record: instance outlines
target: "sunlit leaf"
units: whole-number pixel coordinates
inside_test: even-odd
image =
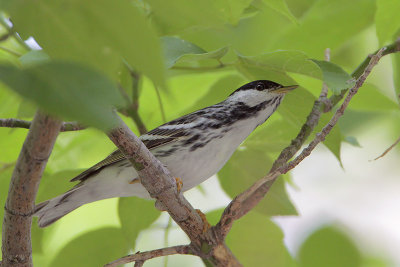
[[[397,11],[400,10],[400,1],[396,0],[376,0],[376,7],[377,5],[375,17],[376,30],[380,45],[384,45],[386,41],[392,38],[399,29],[400,31],[400,18]]]
[[[298,129],[303,125],[306,119],[312,108],[315,98],[309,91],[300,87],[296,89],[285,95],[285,97],[277,110],[283,117],[283,119],[291,124]]]
[[[71,183],[70,180],[77,175],[83,171],[79,169],[72,169],[70,170],[60,171],[53,174],[49,173],[45,173],[42,178],[40,186],[37,194],[36,203],[40,203],[49,199],[57,196],[71,189],[75,183]]]
[[[176,37],[171,37],[167,36],[161,38],[161,43],[163,48],[166,66],[168,68],[172,67],[176,62],[179,58],[186,54],[201,54],[206,53],[206,51],[192,43]]]
[[[225,24],[222,26],[197,28],[193,30],[182,32],[179,36],[196,44],[209,51],[215,50],[228,45],[235,51],[238,51],[240,54],[248,56],[254,56],[271,51],[282,49],[280,45],[272,49],[269,48],[274,42],[277,39],[285,32],[287,28],[293,26],[292,22],[275,10],[265,5],[265,7],[250,15],[241,19],[236,26]],[[234,60],[234,55],[232,54],[230,59]],[[290,49],[297,49],[295,46]]]
[[[264,126],[253,134],[248,138],[247,138],[245,143],[247,147],[248,146],[261,149],[267,153],[278,153],[288,145],[289,145],[291,140],[294,138],[298,131],[298,128],[285,119],[280,119],[270,122],[266,122]]]
[[[221,170],[218,175],[222,187],[229,196],[234,197],[252,185],[257,180],[266,175],[272,164],[271,159],[262,151],[252,148],[248,148],[243,151],[239,150],[235,152],[231,159],[228,162]],[[296,210],[288,197],[285,188],[285,184],[283,179],[277,180],[273,185],[264,199],[256,206],[256,210],[270,216],[275,215],[292,215],[297,214]]]
[[[228,47],[224,47],[213,51],[201,54],[187,54],[182,56],[178,61],[179,62],[194,62],[209,59],[216,59],[218,60],[224,56],[228,51],[229,50]]]
[[[312,61],[316,63],[321,69],[323,73],[323,79],[326,84],[329,88],[335,94],[340,94],[341,90],[347,89],[353,86],[355,82],[351,76],[340,67],[330,62],[325,61],[321,61],[313,59]]]
[[[161,39],[163,48],[166,65],[167,68],[170,68],[177,63],[190,62],[196,62],[209,59],[219,59],[225,55],[228,51],[228,48],[226,47],[221,48],[214,51],[208,52],[199,47],[192,43],[176,37],[162,37]]]
[[[112,227],[106,227],[82,234],[71,241],[63,248],[61,250],[50,265],[51,266],[57,266],[61,267],[65,266],[88,267],[102,266],[128,253],[129,247],[120,229]]]
[[[291,12],[289,9],[285,0],[263,0],[263,2],[272,8],[288,18],[291,21],[296,24],[298,23],[296,18]]]
[[[356,246],[346,234],[334,227],[328,226],[317,230],[309,236],[305,242],[301,246],[297,256],[299,260],[300,266],[309,267],[318,267],[322,266],[331,267],[335,267],[339,266],[348,267],[361,266],[362,257]]]
[[[193,106],[192,106],[184,113],[189,113],[202,108],[215,104],[224,100],[235,90],[245,83],[245,81],[242,77],[238,75],[233,74],[229,75],[223,77],[214,83],[209,89],[207,93],[196,101]]]
[[[128,0],[111,1],[103,0],[90,1],[68,0],[59,1],[45,0],[39,0],[34,2],[25,0],[8,1],[7,7],[18,32],[26,37],[33,36],[42,48],[54,59],[65,59],[83,62],[106,73],[115,78],[122,57],[126,60],[134,69],[147,75],[154,81],[160,85],[164,85],[164,71],[159,41],[154,31],[148,24],[142,12]]]
[[[243,56],[239,55],[240,63],[247,65],[254,65],[258,67],[267,71],[271,70],[274,71],[278,71],[298,73],[317,78],[321,78],[321,71],[315,63],[309,60],[308,56],[304,53],[300,51],[277,51],[255,56]]]
[[[304,52],[311,57],[316,58],[322,58],[324,50],[329,47],[333,50],[338,48],[351,38],[361,32],[372,24],[375,10],[375,0],[355,0],[351,1],[345,0],[321,0],[314,2],[312,6],[299,21],[300,25],[292,25],[291,29],[287,30],[282,34],[277,33],[279,38],[271,42],[269,49],[296,49]]]
[[[241,16],[245,9],[249,6],[252,1],[253,0],[214,0],[213,3],[218,11],[223,14],[227,21],[232,24],[236,25],[240,19]]]
[[[160,32],[164,35],[175,33],[194,27],[203,27],[221,25],[224,23],[224,14],[218,10],[214,0],[206,0],[202,1],[190,0],[173,0],[169,1],[159,0],[147,0],[152,10],[152,17]]]
[[[135,242],[137,237],[141,230],[147,229],[160,215],[160,211],[154,207],[154,201],[146,200],[134,197],[129,198],[120,198],[118,204],[118,213],[121,224],[122,231],[124,235],[133,250],[135,247]]]
[[[88,68],[74,63],[56,62],[50,62],[44,64],[22,70],[12,66],[0,65],[0,79],[11,88],[23,96],[33,101],[45,110],[53,114],[58,115],[70,120],[77,120],[87,125],[91,125],[101,129],[108,129],[114,126],[116,122],[114,113],[112,111],[112,106],[122,106],[123,100],[118,90],[114,84],[104,76],[99,73]]]

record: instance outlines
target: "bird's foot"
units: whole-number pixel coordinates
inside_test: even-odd
[[[178,177],[175,177],[176,184],[177,186],[177,190],[178,194],[180,193],[182,188],[183,184],[182,180]]]
[[[211,226],[207,220],[206,215],[203,213],[202,213],[200,209],[196,209],[195,211],[196,211],[202,220],[203,222],[203,233],[207,232],[211,227]]]
[[[138,178],[135,178],[128,183],[130,184],[134,184],[140,182]]]

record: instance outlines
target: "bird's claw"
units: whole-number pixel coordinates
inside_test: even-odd
[[[132,179],[129,183],[130,184],[134,184],[140,182],[138,178],[136,178]]]
[[[202,213],[200,209],[196,209],[195,211],[196,211],[202,220],[203,222],[203,233],[207,232],[211,227],[211,226],[207,220],[206,215],[203,213]]]
[[[177,189],[178,194],[180,193],[182,188],[183,184],[182,180],[178,177],[175,177],[175,178]]]

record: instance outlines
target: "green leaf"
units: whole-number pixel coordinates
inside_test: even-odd
[[[249,148],[236,151],[226,165],[221,170],[218,175],[222,187],[229,196],[234,197],[252,185],[257,180],[266,175],[272,164],[271,160],[265,153],[255,149]],[[279,178],[273,185],[264,199],[256,206],[256,210],[262,213],[270,216],[277,215],[296,215],[297,213],[285,190],[285,184],[283,179]]]
[[[353,242],[343,232],[332,226],[324,227],[312,233],[302,245],[297,256],[299,260],[300,266],[309,267],[325,266],[326,267],[335,267],[339,266],[348,267],[361,266],[362,257],[359,251]]]
[[[297,128],[296,135],[297,132],[304,123],[308,115],[312,108],[315,98],[310,92],[303,88],[299,87],[286,95],[278,109],[277,112],[282,115],[283,119],[285,120],[293,126]],[[288,83],[284,85],[289,85]]]
[[[86,125],[90,125],[104,130],[114,127],[117,122],[111,106],[121,106],[124,102],[116,86],[104,76],[97,72],[91,69],[74,63],[56,62],[50,62],[44,64],[22,70],[12,66],[0,65],[0,79],[12,89],[21,95],[33,101],[42,108],[52,114],[61,116],[69,120],[77,120]]]
[[[164,68],[159,41],[154,30],[150,27],[141,11],[128,0],[111,1],[105,0],[90,0],[86,1],[72,0],[62,0],[58,1],[46,0],[39,0],[34,2],[25,0],[9,1],[7,6],[17,31],[24,36],[33,36],[40,46],[54,59],[61,59],[72,60],[85,63],[106,73],[115,78],[123,57],[134,69],[146,75],[159,85],[164,85]]]
[[[308,56],[304,53],[300,51],[296,51],[292,50],[290,51],[286,50],[284,51],[278,51],[267,53],[257,56],[246,56],[238,55],[241,64],[249,65],[253,65],[258,67],[266,71],[292,72],[306,75],[312,77],[320,79],[322,78],[321,71],[315,63],[309,60]]]
[[[251,65],[237,64],[236,67],[238,71],[242,74],[249,80],[271,80],[278,83],[285,85],[291,84],[295,84],[294,80],[288,75],[286,73],[279,71],[272,70],[268,70],[268,71],[258,66]]]
[[[338,160],[341,166],[342,166],[341,157],[341,142],[343,138],[342,134],[338,125],[334,126],[336,127],[333,127],[329,134],[328,134],[323,142],[323,143],[335,156]],[[320,132],[325,125],[329,122],[333,115],[333,114],[334,113],[330,112],[329,113],[325,113],[321,115],[320,120],[318,124],[315,128],[314,131],[315,133]]]
[[[19,60],[22,66],[24,67],[28,67],[43,63],[50,61],[50,57],[44,51],[40,50],[32,50],[28,52],[20,57]]]
[[[163,35],[170,35],[181,31],[190,29],[192,27],[209,27],[217,25],[221,25],[225,22],[224,14],[218,10],[214,0],[205,0],[201,1],[191,0],[172,0],[168,1],[160,0],[147,0],[151,7],[152,13],[152,18],[158,29]]]
[[[264,5],[265,7],[256,12],[252,15],[248,15],[240,20],[238,24],[234,26],[227,24],[221,25],[214,25],[214,27],[199,27],[194,30],[188,30],[180,33],[180,37],[195,43],[208,51],[211,51],[228,45],[231,48],[246,56],[254,56],[270,51],[281,49],[280,45],[273,49],[268,48],[271,44],[285,32],[287,28],[293,26],[293,23],[279,13],[268,6]],[[226,56],[230,60],[234,60],[235,58],[233,53]],[[290,49],[298,49],[294,47]]]
[[[330,62],[325,61],[321,61],[313,59],[312,61],[316,63],[321,69],[323,74],[323,80],[329,88],[335,94],[340,94],[342,90],[344,90],[352,87],[355,83],[354,79],[346,72],[340,67],[337,65]]]
[[[298,131],[298,127],[295,126],[285,119],[281,119],[268,122],[248,138],[245,140],[245,145],[253,148],[257,148],[264,151],[269,154],[272,153],[280,153],[290,142],[294,138]]]
[[[352,136],[346,136],[344,140],[346,142],[356,147],[360,147],[361,149],[361,146],[356,137]]]
[[[340,47],[347,41],[372,25],[375,9],[375,0],[355,0],[351,1],[345,0],[320,0],[314,2],[311,8],[310,7],[299,21],[301,25],[291,25],[291,28],[282,32],[276,32],[277,38],[272,38],[268,50],[279,49],[294,49],[302,51],[311,57],[316,58],[322,58],[324,50],[328,47],[333,51]]]
[[[179,58],[186,54],[201,54],[206,53],[206,51],[192,43],[184,40],[177,37],[173,37],[168,36],[164,37],[161,37],[161,43],[163,48],[166,67],[171,68],[176,62]]]
[[[141,231],[148,228],[159,216],[161,212],[154,207],[154,201],[142,199],[135,197],[129,198],[119,198],[118,207],[118,211],[119,217],[121,224],[122,231],[125,237],[130,245],[132,249],[134,249],[136,240],[140,232]]]
[[[298,23],[298,22],[295,16],[293,15],[289,9],[285,0],[263,0],[264,3],[288,18],[290,21],[297,25]]]
[[[252,1],[253,0],[214,0],[213,3],[218,11],[225,17],[226,21],[227,21],[232,24],[235,25],[239,22],[241,16],[245,9],[249,6]]]
[[[237,74],[231,74],[221,78],[212,85],[209,89],[207,93],[200,98],[188,109],[183,113],[187,114],[194,111],[220,102],[224,100],[235,90],[245,83],[245,79]]]
[[[400,28],[400,16],[398,16],[398,10],[400,10],[400,1],[396,0],[377,0],[376,3],[377,8],[376,9],[375,18],[376,30],[380,45],[383,46],[385,42],[393,38],[396,33]]]
[[[73,187],[74,183],[71,183],[70,180],[77,175],[83,171],[80,169],[73,169],[71,170],[66,170],[57,172],[53,174],[46,172],[43,176],[37,195],[36,199],[36,203],[42,202],[59,195],[69,190]]]
[[[276,225],[268,218],[262,215],[252,211],[234,223],[232,229],[226,239],[226,243],[233,253],[244,266],[261,266],[267,263],[268,266],[273,267],[288,267],[295,266],[294,262],[283,242],[283,234],[280,228]]]
[[[167,68],[170,68],[176,64],[181,62],[195,62],[208,59],[219,59],[225,55],[228,51],[228,47],[221,48],[214,51],[208,52],[199,47],[192,43],[176,37],[162,37],[161,40],[163,48],[166,65]]]
[[[77,237],[71,241],[64,247],[60,251],[49,266],[56,266],[61,267],[65,266],[88,267],[93,267],[102,266],[105,264],[123,256],[128,253],[129,247],[120,229],[115,227],[105,227],[85,233]]]
[[[208,59],[216,59],[218,60],[224,56],[229,50],[229,48],[228,47],[224,47],[210,52],[208,52],[201,54],[188,54],[184,55],[180,58],[179,58],[178,62],[195,62]]]

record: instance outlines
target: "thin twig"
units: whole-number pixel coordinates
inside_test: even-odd
[[[350,89],[348,94],[340,107],[329,122],[322,130],[301,153],[300,155],[290,162],[282,164],[284,161],[284,157],[290,155],[290,153],[285,154],[283,150],[277,161],[275,161],[271,170],[266,176],[258,181],[245,191],[233,199],[224,212],[219,222],[215,227],[216,232],[220,239],[224,239],[231,228],[234,221],[242,217],[243,216],[257,205],[262,198],[263,198],[279,175],[286,173],[298,165],[303,159],[307,157],[316,146],[325,139],[326,136],[336,124],[338,120],[343,114],[353,96],[357,93],[358,89],[361,87],[373,68],[379,61],[382,56],[386,48],[384,47],[371,57],[371,59],[363,72],[357,80],[353,88]],[[288,151],[293,151],[296,149],[289,148]],[[299,135],[304,136],[301,131]]]
[[[328,94],[328,87],[325,82],[324,84],[323,82],[322,90],[320,95],[320,99],[326,98]],[[324,58],[325,56],[325,61],[330,61],[330,50],[331,49],[327,48],[325,50]]]
[[[339,119],[343,114],[353,96],[357,93],[359,89],[363,84],[370,73],[373,67],[378,63],[384,52],[387,49],[385,48],[380,49],[377,54],[373,55],[363,74],[358,78],[354,86],[350,90],[339,109],[338,108],[334,115],[325,127],[316,136],[310,143],[302,152],[299,156],[296,157],[293,161],[289,162],[288,166],[282,170],[282,173],[286,173],[288,171],[292,169],[300,163],[305,157],[309,156],[312,150],[321,142],[325,140],[325,138],[336,124]]]
[[[122,86],[120,84],[120,91],[126,102],[126,107],[119,111],[123,114],[127,116],[131,117],[137,128],[141,136],[146,133],[147,133],[147,129],[145,125],[138,112],[139,106],[139,86],[140,74],[135,71],[129,64],[127,61],[123,60],[124,65],[128,70],[132,79],[132,100],[128,95]]]
[[[162,100],[158,87],[154,84],[154,86],[156,93],[160,109],[163,122],[164,124],[166,121],[166,117],[163,105]]]
[[[31,49],[21,38],[14,30],[12,26],[11,28],[5,20],[4,22],[4,18],[0,18],[0,23],[15,39],[19,44],[27,50],[31,50]]]
[[[400,137],[388,148],[379,156],[374,159],[375,160],[377,160],[383,157],[395,147],[400,141]]]
[[[8,53],[12,55],[17,57],[21,57],[23,55],[21,54],[20,53],[6,47],[2,46],[0,46],[0,49],[3,50]]]
[[[105,265],[104,267],[113,267],[132,262],[136,261],[137,262],[143,262],[150,259],[158,257],[160,257],[177,254],[181,254],[192,255],[189,245],[179,245],[181,246],[177,246],[159,249],[154,250],[145,252],[138,252],[135,254],[130,255],[123,257]]]
[[[22,120],[20,119],[11,118],[7,119],[0,119],[0,127],[15,128],[21,128],[30,129],[32,122],[30,121]],[[87,128],[83,126],[76,122],[63,122],[61,127],[60,132],[73,131],[78,131]]]
[[[360,76],[361,76],[368,65],[370,63],[372,56],[377,54],[380,49],[379,49],[372,54],[367,56],[361,64],[355,69],[351,75],[356,81]],[[344,96],[348,90],[347,88],[346,90],[342,90],[340,94],[336,95],[332,95],[329,99],[330,107],[324,107],[324,110],[328,111],[332,108],[344,98]],[[395,42],[384,47],[385,49],[382,55],[383,56],[398,52],[400,51],[400,36]]]

